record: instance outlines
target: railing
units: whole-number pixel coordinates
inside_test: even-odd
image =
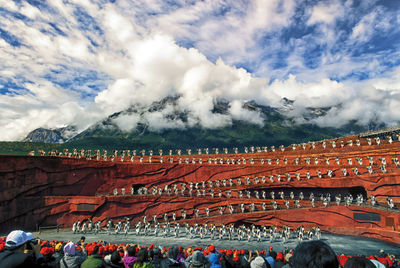
[[[45,230],[56,229],[58,234],[60,228],[64,226],[62,223],[61,225],[49,226],[42,226],[36,225],[36,229],[39,234],[41,234],[42,230]]]

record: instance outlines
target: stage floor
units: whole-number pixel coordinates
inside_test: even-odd
[[[149,235],[149,236],[140,235],[136,236],[132,230],[126,237],[124,234],[108,234],[104,231],[98,234],[90,233],[82,234],[82,233],[73,234],[70,230],[63,230],[58,233],[54,231],[45,231],[40,234],[35,233],[33,234],[43,240],[56,240],[67,241],[71,240],[75,242],[79,240],[82,235],[86,236],[86,242],[91,242],[100,240],[109,242],[114,244],[129,243],[138,244],[148,246],[151,244],[168,247],[174,245],[186,247],[191,246],[198,246],[203,248],[213,243],[218,248],[226,249],[230,248],[254,250],[266,250],[271,244],[276,251],[282,251],[285,247],[294,248],[300,243],[294,237],[284,244],[279,238],[271,243],[267,239],[260,242],[255,241],[247,242],[249,241],[227,240],[229,239],[222,240],[206,238],[202,240],[198,237],[192,239],[185,237],[183,233],[177,238],[172,236],[166,237]],[[393,254],[399,257],[400,253],[400,245],[383,242],[378,240],[361,237],[349,236],[323,233],[320,239],[332,247],[335,252],[339,254],[355,255],[357,254],[369,256],[378,254],[379,250],[383,249],[387,253]],[[308,241],[306,238],[304,241]]]

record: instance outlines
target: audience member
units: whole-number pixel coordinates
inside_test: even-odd
[[[14,268],[15,267],[40,267],[43,261],[43,257],[40,253],[41,247],[40,240],[33,240],[33,235],[30,233],[26,233],[21,230],[17,230],[10,232],[6,239],[5,246],[5,250],[0,253],[0,267]]]
[[[329,245],[319,240],[315,241],[309,241],[300,243],[295,249],[294,253],[289,262],[291,267],[296,268],[339,268],[339,263],[335,254]]]
[[[87,256],[84,248],[82,248],[83,252],[83,254],[79,254],[76,249],[77,249],[77,247],[73,242],[69,242],[63,247],[64,255],[62,259],[61,257],[60,264],[60,268],[77,268],[81,267],[81,265],[85,260]]]

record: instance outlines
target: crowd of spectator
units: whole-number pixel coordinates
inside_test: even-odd
[[[186,247],[175,246],[167,248],[151,245],[147,247],[133,244],[111,244],[104,241],[99,241],[87,243],[84,236],[77,242],[70,241],[66,242],[58,241],[42,241],[33,237],[32,233],[17,230],[11,232],[8,236],[0,238],[0,268],[31,267],[84,268],[110,267],[133,268],[259,268],[280,268],[284,267],[309,268],[368,267],[395,267],[400,267],[400,261],[393,256],[387,254],[382,250],[375,256],[357,256],[339,255],[334,252],[329,245],[319,240],[302,242],[294,249],[287,248],[281,252],[275,252],[272,246],[262,250],[251,251],[235,249],[217,249],[213,244],[205,248],[195,247]]]

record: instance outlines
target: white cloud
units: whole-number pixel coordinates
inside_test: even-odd
[[[265,125],[264,124],[264,119],[261,115],[259,111],[254,111],[246,109],[243,108],[243,104],[239,101],[235,100],[230,103],[230,105],[231,105],[229,109],[230,113],[231,113],[233,118],[237,120],[239,120],[254,124],[261,126]]]
[[[337,18],[343,16],[343,11],[344,13],[343,6],[337,1],[329,1],[329,3],[325,2],[321,2],[315,6],[314,6],[312,10],[311,15],[307,22],[310,25],[317,23],[321,23],[330,24],[334,23]]]
[[[74,123],[82,129],[111,114],[135,105],[145,111],[149,105],[168,96],[180,96],[177,104],[158,111],[144,112],[142,118],[136,114],[124,115],[113,120],[122,130],[128,131],[140,123],[147,123],[152,130],[200,125],[207,128],[214,128],[232,124],[232,120],[244,120],[261,126],[263,120],[259,112],[243,109],[243,102],[254,100],[260,104],[281,107],[283,97],[294,100],[293,109],[288,115],[295,117],[299,122],[305,122],[308,115],[307,107],[331,108],[326,115],[311,121],[320,125],[339,126],[350,120],[358,120],[362,124],[374,119],[390,124],[397,123],[400,117],[395,107],[399,104],[400,79],[398,69],[388,72],[381,62],[381,55],[364,55],[354,59],[349,48],[334,52],[341,37],[334,26],[338,19],[343,19],[346,9],[340,2],[322,2],[311,8],[304,7],[305,26],[315,26],[315,32],[283,42],[279,33],[289,30],[298,5],[294,0],[277,1],[196,1],[192,3],[183,2],[173,8],[165,6],[165,1],[118,1],[100,6],[94,2],[53,0],[50,4],[53,10],[39,9],[25,2],[18,5],[10,1],[2,1],[1,6],[32,18],[29,23],[6,15],[0,23],[1,27],[17,38],[21,46],[13,46],[0,38],[0,78],[10,82],[9,94],[0,96],[1,127],[0,140],[21,139],[30,131],[38,127],[59,127]],[[377,31],[387,31],[390,27],[389,18],[400,18],[395,14],[385,17],[383,11],[375,8],[353,25],[352,38],[347,45],[367,41]],[[304,62],[309,47],[322,45],[319,68],[308,68]],[[286,66],[274,70],[269,63],[282,46],[287,48]],[[364,70],[373,77],[361,82],[350,79],[336,81],[329,77],[344,77]],[[212,113],[215,102],[222,99],[231,103],[226,115]],[[242,62],[259,64],[256,75],[234,65]],[[76,9],[89,13],[80,19],[76,17]],[[187,122],[174,115],[180,113],[188,114]],[[262,39],[268,33],[271,39]],[[269,77],[279,77],[271,82]]]
[[[113,120],[113,121],[119,128],[120,129],[125,132],[128,132],[135,129],[140,121],[141,118],[140,115],[136,114],[123,114],[114,119]]]

